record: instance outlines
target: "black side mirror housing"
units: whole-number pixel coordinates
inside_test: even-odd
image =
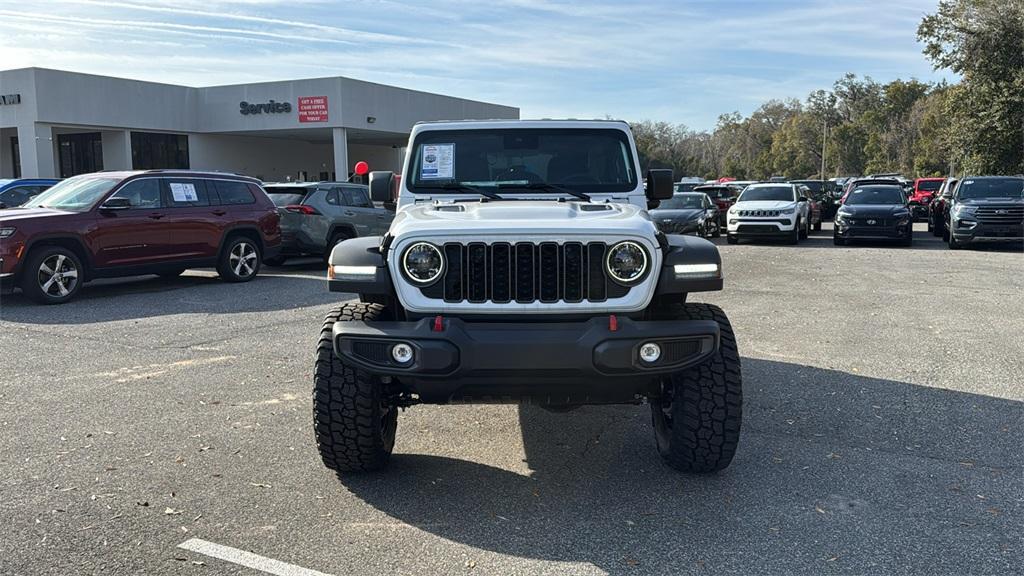
[[[393,172],[387,171],[374,171],[369,173],[369,190],[372,201],[384,203],[394,203],[395,199],[395,176]]]
[[[646,184],[646,196],[649,201],[658,201],[667,199],[671,199],[674,193],[673,171],[670,169],[652,169],[647,172]]]
[[[129,209],[132,207],[130,198],[118,197],[107,198],[100,207],[101,210],[122,210]]]

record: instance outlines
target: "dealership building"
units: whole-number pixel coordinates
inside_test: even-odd
[[[346,179],[356,161],[367,161],[372,170],[399,170],[411,127],[418,121],[476,119],[518,119],[519,109],[339,77],[205,87],[189,87],[36,68],[0,71],[0,178],[61,178],[102,170],[170,168],[237,172],[269,181]]]

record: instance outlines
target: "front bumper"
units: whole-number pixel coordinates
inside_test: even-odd
[[[981,222],[974,220],[968,220],[964,218],[959,218],[954,220],[951,232],[958,242],[966,243],[973,242],[997,242],[1020,241],[1024,240],[1024,223],[1016,224],[1008,224],[1004,223],[996,224]],[[973,226],[964,225],[973,222]]]
[[[905,222],[901,223],[888,223],[877,225],[859,224],[853,225],[845,224],[840,221],[836,221],[835,226],[835,233],[838,237],[846,239],[883,240],[894,240],[905,239],[911,234],[910,229],[913,221],[909,219]]]
[[[656,224],[659,231],[666,234],[698,234],[705,223],[701,220],[695,220],[691,221],[657,221]]]
[[[791,234],[797,224],[795,218],[743,218],[729,217],[727,231],[729,235],[743,237],[761,237],[784,236]]]
[[[419,395],[421,401],[431,403],[464,402],[494,403],[527,401],[558,405],[632,402],[657,384],[659,376],[699,363],[718,350],[720,330],[714,321],[642,321],[604,316],[577,322],[467,322],[457,318],[427,318],[414,322],[338,322],[333,329],[334,349],[337,356],[374,374],[395,377],[405,391]],[[644,363],[639,356],[640,345],[656,341],[663,353],[655,363]],[[403,366],[392,359],[391,348],[399,342],[413,347],[413,359]]]

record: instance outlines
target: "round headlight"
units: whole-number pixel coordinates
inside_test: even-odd
[[[606,262],[606,270],[615,281],[625,284],[630,284],[639,281],[647,271],[648,263],[648,257],[646,251],[637,242],[626,241],[615,244],[609,251]]]
[[[402,266],[407,277],[412,281],[418,284],[428,284],[438,279],[444,271],[444,258],[439,248],[426,242],[418,242],[409,247],[402,258]]]

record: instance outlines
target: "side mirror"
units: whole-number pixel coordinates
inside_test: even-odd
[[[673,171],[670,169],[652,169],[647,172],[645,193],[648,200],[658,201],[672,198],[674,193]]]
[[[393,172],[387,171],[375,171],[369,173],[369,190],[372,201],[386,203],[393,203],[395,199],[394,197],[395,185],[395,176]]]
[[[108,199],[100,206],[100,210],[110,211],[130,209],[132,206],[130,198],[118,197],[113,197]]]
[[[797,200],[798,203],[804,203],[808,202],[808,199],[805,197],[799,197]]]

